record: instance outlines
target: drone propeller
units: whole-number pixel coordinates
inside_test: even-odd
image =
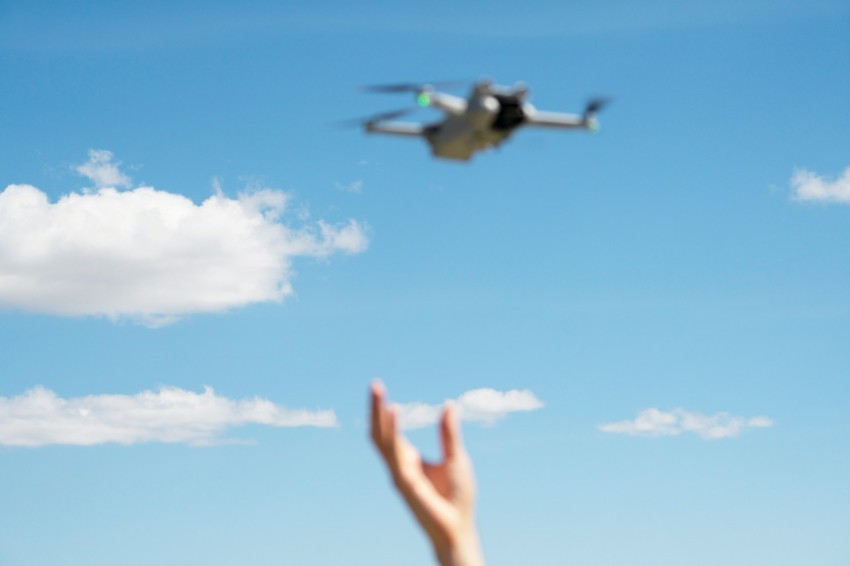
[[[601,110],[610,103],[610,98],[598,97],[596,98],[590,99],[586,105],[584,113],[585,116],[591,116],[595,114]]]
[[[361,87],[361,91],[373,93],[396,93],[411,92],[416,93],[434,88],[446,88],[466,84],[470,81],[456,80],[446,80],[424,83],[398,83],[371,85],[366,85]]]
[[[419,107],[406,107],[408,108],[399,109],[372,115],[364,118],[357,118],[340,122],[338,124],[343,127],[358,127],[394,119],[404,115],[409,114],[417,110]]]
[[[409,108],[400,109],[392,111],[385,112],[373,115],[365,120],[365,122],[370,123],[395,119],[401,116],[409,114],[413,112],[419,108],[416,107],[407,107]]]

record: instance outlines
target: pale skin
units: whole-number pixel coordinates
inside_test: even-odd
[[[475,482],[471,462],[462,442],[456,409],[450,403],[445,406],[439,424],[443,457],[440,463],[424,462],[418,450],[400,433],[396,410],[388,404],[382,383],[374,382],[371,388],[371,437],[386,465],[396,487],[431,542],[437,559],[441,566],[485,566],[474,519]]]

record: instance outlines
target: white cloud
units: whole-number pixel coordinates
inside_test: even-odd
[[[0,397],[0,445],[34,447],[48,445],[92,445],[108,443],[132,444],[150,442],[184,443],[198,445],[222,442],[221,434],[228,428],[251,424],[259,424],[277,427],[335,427],[339,424],[333,410],[312,411],[287,409],[261,398],[235,401],[218,395],[209,387],[198,393],[173,387],[164,387],[155,392],[146,391],[133,395],[100,395],[66,399],[43,387],[36,387],[17,397]]]
[[[749,418],[731,415],[727,413],[719,413],[709,416],[691,412],[678,408],[666,413],[656,408],[649,408],[640,412],[634,420],[630,420],[601,424],[597,428],[604,432],[622,434],[633,436],[673,436],[688,432],[692,432],[706,439],[714,439],[736,437],[746,428],[758,428],[771,427],[774,423],[772,419],[761,416]]]
[[[337,182],[334,183],[335,188],[342,191],[351,193],[360,194],[362,190],[364,183],[362,180],[356,180],[348,184]]]
[[[791,184],[793,191],[793,196],[796,200],[850,203],[850,168],[846,168],[840,177],[831,181],[812,172],[804,169],[798,169],[794,174],[791,180]]]
[[[92,150],[89,150],[89,160],[85,163],[76,167],[75,170],[79,174],[88,178],[94,183],[96,188],[111,187],[129,187],[131,183],[130,179],[119,170],[120,163],[112,163],[113,155],[110,151],[104,150]]]
[[[262,189],[230,199],[219,190],[199,205],[184,196],[144,186],[122,191],[113,186],[129,182],[112,163],[110,152],[96,151],[79,170],[95,182],[95,191],[68,194],[52,204],[45,193],[30,185],[10,185],[0,193],[0,307],[64,315],[97,315],[115,318],[127,317],[151,326],[160,326],[189,313],[216,312],[257,302],[278,302],[291,293],[292,259],[302,256],[324,258],[338,252],[351,254],[363,252],[368,246],[367,227],[353,219],[338,226],[320,220],[313,224],[290,226],[280,220],[288,204],[288,195],[278,190]]]
[[[768,417],[762,416],[747,418],[747,424],[749,427],[760,428],[765,428],[774,426],[774,421]]]
[[[454,403],[462,420],[482,423],[486,425],[491,425],[502,419],[509,413],[513,412],[538,410],[543,407],[543,403],[529,390],[513,390],[502,392],[489,388],[482,388],[469,391],[449,402]],[[413,429],[420,428],[434,424],[438,422],[442,409],[442,405],[432,405],[419,402],[396,404],[401,426],[405,429]]]

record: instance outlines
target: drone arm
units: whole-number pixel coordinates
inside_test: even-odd
[[[435,91],[424,90],[418,94],[417,99],[418,104],[423,107],[430,107],[438,109],[452,115],[461,115],[467,110],[467,102],[465,99],[452,95]]]
[[[422,137],[424,130],[423,124],[402,122],[367,122],[364,129],[369,133],[377,133],[404,136]]]
[[[525,125],[559,128],[566,129],[592,129],[594,120],[591,116],[585,116],[553,112],[549,112],[533,110],[532,112],[526,111]]]

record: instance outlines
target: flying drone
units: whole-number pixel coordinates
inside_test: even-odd
[[[529,126],[596,131],[599,127],[596,114],[606,103],[605,99],[598,98],[590,100],[581,115],[538,110],[527,101],[529,90],[524,84],[518,83],[511,87],[499,86],[485,79],[474,84],[468,97],[464,98],[438,91],[436,87],[445,83],[422,84],[406,83],[368,86],[363,89],[368,92],[385,93],[411,93],[415,95],[417,106],[375,115],[362,122],[365,132],[372,133],[425,138],[435,157],[454,160],[468,161],[476,152],[496,147],[507,139],[521,126]],[[439,121],[429,124],[393,121],[394,119],[414,111],[419,108],[436,108],[446,115]]]

